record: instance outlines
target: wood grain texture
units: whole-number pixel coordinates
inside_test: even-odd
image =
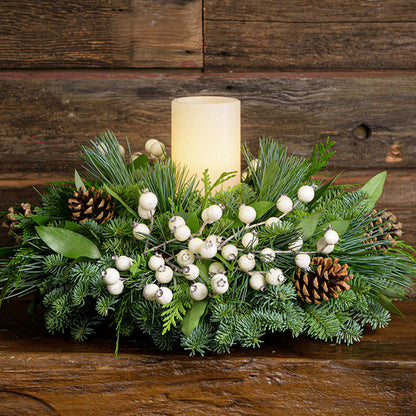
[[[170,103],[173,98],[188,95],[224,95],[239,98],[242,102],[242,138],[255,150],[259,136],[268,136],[287,142],[290,151],[301,156],[309,156],[316,142],[325,140],[328,136],[335,140],[337,153],[331,166],[341,169],[381,169],[414,168],[416,164],[416,73],[290,74],[275,73],[237,74],[185,74],[81,73],[10,72],[0,74],[0,173],[58,172],[72,175],[73,167],[80,166],[76,155],[80,147],[105,129],[113,130],[123,142],[127,135],[134,150],[142,150],[146,139],[156,138],[166,142],[169,151],[170,123]],[[354,134],[354,129],[363,124],[369,128],[367,137]]]
[[[49,0],[5,0],[0,3],[0,68],[168,68],[200,68],[203,62],[202,53],[202,0],[190,0],[182,1],[110,0],[106,1],[90,0],[53,1]]]
[[[291,71],[314,70],[343,70],[360,69],[364,70],[379,69],[416,69],[416,62],[413,58],[416,52],[416,22],[384,23],[375,22],[355,23],[322,22],[316,23],[292,23],[253,21],[236,21],[231,18],[227,21],[204,20],[204,54],[206,70],[274,70]]]
[[[311,22],[347,22],[351,23],[356,22],[387,22],[385,23],[415,21],[416,15],[416,0],[387,0],[379,1],[357,0],[339,0],[335,2],[331,0],[258,0],[254,1],[246,0],[235,1],[231,0],[204,0],[204,19],[209,20],[223,20],[277,22],[296,22],[300,23]]]
[[[351,346],[337,345],[305,339],[292,339],[286,336],[273,336],[267,339],[263,347],[256,350],[233,350],[231,354],[189,358],[184,352],[159,353],[142,340],[122,341],[120,356],[115,360],[113,353],[114,343],[108,339],[98,339],[82,344],[63,338],[45,336],[43,330],[30,327],[24,332],[9,319],[5,322],[3,312],[11,314],[25,304],[19,303],[8,305],[0,312],[0,327],[9,331],[0,331],[0,365],[3,373],[0,381],[1,415],[10,416],[4,409],[12,409],[16,415],[110,415],[114,414],[133,415],[231,415],[235,416],[278,415],[284,414],[296,416],[311,415],[410,415],[416,412],[415,390],[416,364],[414,347],[416,340],[416,303],[409,301],[399,305],[407,318],[394,317],[388,328],[368,332],[361,342]]]

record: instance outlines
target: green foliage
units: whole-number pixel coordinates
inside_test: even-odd
[[[170,330],[172,326],[175,327],[178,322],[182,321],[188,309],[191,308],[193,302],[189,294],[189,285],[186,281],[175,286],[173,290],[173,298],[171,302],[163,307],[163,311],[161,312],[161,316],[163,320],[163,328],[162,335],[163,335]]]
[[[192,355],[229,352],[235,346],[258,348],[266,334],[279,332],[350,344],[360,340],[365,327],[377,328],[387,326],[391,313],[400,313],[392,301],[405,298],[416,272],[416,263],[410,247],[399,241],[395,246],[386,241],[386,251],[377,250],[377,242],[369,241],[369,236],[382,236],[385,230],[376,224],[368,201],[374,202],[381,192],[384,175],[376,176],[359,190],[353,191],[333,184],[319,185],[312,203],[297,203],[294,210],[282,216],[280,225],[267,228],[259,224],[244,225],[237,217],[240,204],[252,205],[258,214],[255,223],[261,223],[271,216],[281,216],[275,205],[277,198],[285,192],[296,202],[298,187],[310,183],[311,176],[325,166],[333,153],[331,141],[315,146],[310,161],[290,155],[285,147],[270,139],[260,139],[258,156],[254,157],[246,146],[242,149],[250,170],[246,182],[218,192],[213,190],[233,174],[225,173],[213,184],[206,171],[202,181],[203,191],[198,190],[198,181],[183,167],[177,166],[168,158],[150,163],[146,157],[128,165],[118,151],[118,141],[112,133],[107,132],[84,148],[81,156],[89,180],[85,186],[106,189],[116,203],[116,215],[102,225],[90,219],[79,224],[73,221],[67,203],[75,188],[73,183],[54,184],[47,189],[35,214],[29,217],[19,215],[19,243],[0,252],[0,299],[35,293],[44,308],[46,329],[54,334],[67,334],[82,342],[103,325],[112,325],[116,336],[118,352],[120,337],[142,332],[161,350],[168,351],[180,346]],[[193,301],[189,291],[189,284],[175,255],[188,247],[188,241],[174,241],[167,222],[173,214],[185,219],[193,234],[203,239],[214,234],[237,246],[239,255],[251,252],[257,257],[254,271],[264,273],[271,268],[280,268],[287,280],[276,286],[267,285],[261,290],[253,290],[249,284],[250,274],[243,272],[236,261],[224,259],[219,250],[214,259],[203,259],[197,254],[195,261],[200,273],[196,280],[207,285],[209,295],[202,301]],[[294,281],[296,252],[290,249],[292,243],[303,237],[302,251],[316,257],[316,244],[329,226],[339,233],[340,239],[330,257],[348,264],[350,290],[341,292],[337,298],[321,304],[306,304],[297,297]],[[125,288],[120,295],[111,295],[101,276],[103,270],[115,266],[113,255],[132,257],[131,269],[119,272]],[[174,270],[173,282],[161,285],[155,278],[155,271],[149,269],[148,260],[157,251]],[[139,198],[144,187],[155,193],[159,201],[153,219],[139,220],[137,209]],[[214,260],[223,263],[230,289],[224,294],[213,293],[208,268]],[[144,298],[143,289],[148,282],[169,287],[173,293],[173,301],[164,306]],[[201,211],[212,203],[224,206],[221,219],[202,228]],[[151,229],[151,235],[140,241],[132,236],[133,221],[145,222]],[[257,247],[243,247],[241,237],[249,230],[257,233]],[[260,251],[271,247],[276,253],[275,259],[268,263]],[[81,176],[76,172],[75,184],[81,186]]]
[[[151,192],[155,193],[158,199],[158,211],[162,213],[171,211],[172,215],[175,211],[186,212],[190,212],[197,211],[200,207],[200,196],[197,190],[198,183],[196,177],[189,174],[187,168],[178,166],[169,159],[163,162],[157,161],[153,167],[148,166],[139,170],[139,178],[145,188],[148,188]]]
[[[124,158],[120,153],[118,140],[112,132],[106,131],[91,141],[90,146],[83,146],[80,157],[84,164],[83,167],[89,179],[95,182],[103,182],[110,186],[117,186],[134,184],[137,179],[135,170],[127,165]]]
[[[320,143],[315,145],[313,150],[309,161],[310,163],[308,172],[309,178],[313,176],[316,173],[321,170],[327,165],[331,158],[335,153],[335,151],[329,151],[335,145],[335,141],[330,141],[329,136],[326,140],[325,144]]]

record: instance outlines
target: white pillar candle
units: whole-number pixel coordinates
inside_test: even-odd
[[[240,182],[241,146],[240,108],[240,101],[236,99],[217,96],[196,96],[173,99],[172,104],[172,121],[171,125],[172,157],[174,161],[187,166],[191,174],[195,174],[201,180],[203,171],[208,168],[211,181],[213,184],[223,172],[237,171],[236,176],[222,184],[223,190]]]

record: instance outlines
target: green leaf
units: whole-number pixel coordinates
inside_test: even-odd
[[[135,217],[139,216],[138,215],[133,209],[124,202],[118,194],[111,189],[108,185],[104,184],[103,183],[103,187],[107,193],[120,202],[129,213]]]
[[[69,221],[65,221],[65,223],[64,228],[68,230],[75,231],[73,232],[78,232],[82,231],[82,227],[77,223],[76,223]]]
[[[329,226],[341,236],[347,231],[351,222],[351,220],[335,220],[331,222],[326,224],[321,228],[326,230]]]
[[[216,258],[227,267],[228,270],[232,271],[234,268],[233,264],[232,264],[224,258],[221,254],[217,253],[215,256],[215,258]]]
[[[85,189],[85,185],[82,179],[76,169],[75,170],[74,175],[74,179],[75,185],[77,190],[82,187]]]
[[[370,296],[374,298],[374,300],[378,302],[383,308],[392,313],[394,313],[403,317],[404,316],[402,312],[397,308],[387,296],[378,291],[377,292],[371,293],[370,292]]]
[[[298,224],[298,227],[302,235],[303,240],[306,241],[314,235],[318,222],[322,214],[322,212],[321,211],[317,211],[313,213],[306,216],[302,218],[301,219]]]
[[[208,267],[201,261],[203,260],[197,260],[196,263],[200,271],[200,274],[201,278],[206,279],[210,278],[209,277],[208,272]]]
[[[101,257],[100,251],[95,244],[85,237],[72,231],[63,228],[39,226],[35,228],[40,238],[53,250],[57,253],[69,258],[74,259],[85,257],[92,259],[97,259]]]
[[[30,218],[34,220],[37,224],[42,226],[47,224],[50,219],[51,218],[45,217],[47,216],[37,215],[31,215]]]
[[[275,205],[275,203],[270,201],[256,201],[258,202],[251,203],[250,206],[254,208],[256,211],[256,220],[260,218],[269,211],[269,209]]]
[[[205,312],[208,304],[208,299],[200,301],[196,301],[191,308],[187,312],[182,321],[181,327],[183,334],[188,338],[193,331],[198,325],[201,318]]]
[[[190,214],[186,221],[186,225],[190,228],[192,234],[196,233],[199,231],[200,227],[199,221],[197,216],[194,212]]]
[[[15,252],[16,248],[14,247],[0,247],[0,258],[8,258],[13,256]]]
[[[361,189],[361,190],[367,194],[367,207],[369,210],[373,208],[378,200],[382,193],[387,174],[386,170],[376,175],[365,184]]]
[[[136,170],[138,169],[147,167],[149,165],[149,161],[148,157],[144,154],[142,154],[134,160],[131,164],[132,168]]]

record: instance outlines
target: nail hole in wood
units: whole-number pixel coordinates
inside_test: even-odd
[[[364,124],[359,124],[361,125],[357,125],[353,130],[353,136],[355,139],[362,140],[368,139],[371,135],[371,130],[368,126]]]

